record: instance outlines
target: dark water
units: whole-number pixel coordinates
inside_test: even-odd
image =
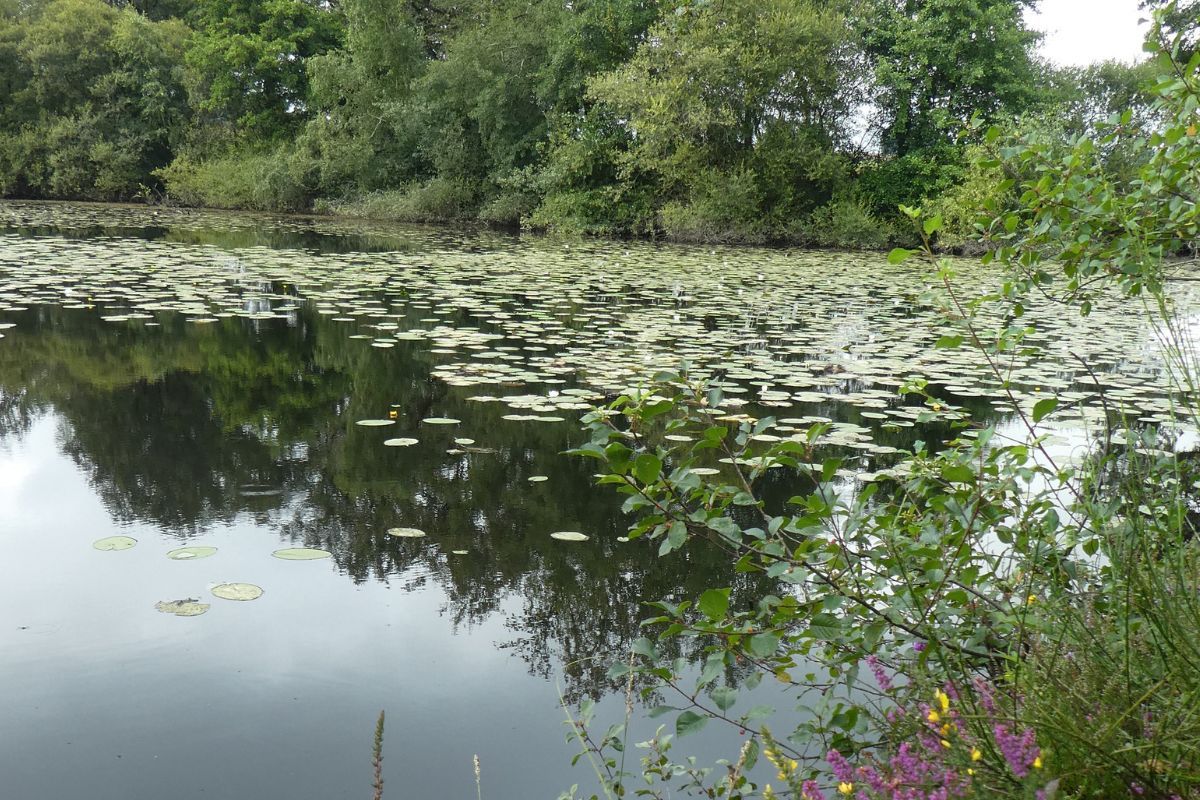
[[[596,788],[587,764],[572,769],[560,702],[600,696],[603,726],[623,716],[624,697],[604,676],[610,663],[625,658],[649,600],[690,598],[710,586],[732,586],[743,599],[776,588],[733,573],[725,557],[697,546],[659,560],[653,544],[618,542],[626,526],[616,494],[593,485],[594,464],[562,453],[585,440],[574,410],[557,422],[505,420],[512,407],[468,399],[482,393],[548,395],[575,385],[569,370],[555,386],[527,377],[514,387],[452,385],[435,338],[376,348],[350,334],[374,335],[369,316],[336,319],[279,284],[258,286],[241,315],[199,325],[177,310],[119,322],[105,321],[106,308],[72,308],[109,245],[113,261],[132,258],[160,293],[159,261],[209,258],[207,247],[298,264],[336,252],[329,280],[362,253],[400,272],[433,302],[414,297],[402,327],[443,324],[484,329],[521,314],[523,290],[539,288],[539,275],[524,272],[495,287],[471,254],[490,253],[497,268],[527,245],[504,236],[186,212],[9,205],[0,210],[0,324],[0,417],[0,797],[117,800],[370,797],[372,732],[380,708],[388,711],[384,769],[388,800],[476,797],[472,756],[480,758],[484,799],[553,798],[573,784]],[[733,352],[744,375],[772,367],[783,385],[825,387],[780,414],[817,414],[870,429],[873,444],[906,449],[919,437],[935,448],[947,426],[888,427],[881,411],[905,411],[891,387],[867,397],[862,388],[911,364],[888,351],[941,324],[914,313],[916,288],[886,289],[898,278],[881,259],[820,254],[798,263],[773,253],[706,252],[664,277],[654,270],[682,251],[637,250],[637,264],[622,264],[624,244],[595,249],[610,265],[585,312],[562,331],[583,336],[606,324],[633,360],[646,348],[670,353],[674,320],[720,359]],[[454,305],[467,291],[436,293],[462,266],[476,284],[509,298],[505,319]],[[704,758],[736,755],[740,732],[712,726],[679,746]],[[232,580],[263,586],[262,598],[240,603],[211,598],[211,586]],[[998,419],[991,397],[963,391],[956,408],[978,422]],[[156,612],[155,603],[189,598],[213,604],[204,616],[182,618]],[[553,317],[555,294],[577,288],[560,274],[527,313]],[[332,559],[291,563],[270,555],[290,545],[325,549]],[[765,493],[773,502],[796,493],[801,478],[770,473]],[[165,553],[186,544],[218,547],[211,558],[174,562]],[[135,537],[138,546],[122,552],[98,552],[91,543],[115,533]],[[792,307],[783,317],[739,315],[739,302]],[[753,701],[787,708],[790,700],[764,684]],[[762,328],[787,354],[759,361]],[[857,467],[875,470],[894,457],[859,452]],[[645,720],[639,707],[634,742],[671,718]],[[635,314],[654,307],[663,328],[646,332]],[[127,276],[107,302],[120,305],[138,289]],[[585,531],[587,542],[556,542],[553,531]],[[759,268],[795,289],[766,291]],[[388,536],[393,527],[422,528],[422,540]],[[879,361],[876,371],[844,372],[860,357]],[[836,366],[824,332],[840,326]],[[414,447],[383,447],[393,436],[418,438]],[[974,366],[948,363],[943,384]],[[707,306],[687,308],[687,294],[704,292]],[[421,423],[429,416],[459,419],[452,427]],[[354,424],[395,414],[390,427]],[[89,267],[59,283],[83,256]],[[196,279],[182,293],[203,293],[205,281]]]
[[[571,768],[559,697],[608,696],[600,716],[614,722],[624,706],[603,675],[637,635],[641,600],[692,595],[711,585],[743,584],[718,554],[698,550],[660,561],[649,546],[615,541],[625,528],[616,496],[592,486],[593,464],[561,454],[584,437],[576,423],[506,422],[503,407],[465,400],[476,392],[432,379],[426,342],[403,342],[385,351],[348,338],[347,326],[300,305],[282,319],[189,324],[180,314],[158,313],[153,326],[106,324],[95,311],[36,306],[2,315],[15,324],[0,342],[0,681],[0,767],[5,797],[146,800],[221,797],[370,797],[370,746],[375,717],[386,708],[385,774],[388,798],[475,797],[472,755],[479,754],[485,798],[551,798],[574,783],[594,786],[588,767]],[[261,599],[246,604],[212,599],[208,587],[226,581],[249,581],[266,589]],[[155,602],[186,598],[213,603],[206,615],[184,619],[156,612]],[[270,555],[290,545],[328,549],[333,560],[288,563]],[[737,747],[736,730],[696,739],[688,748],[716,756]],[[216,556],[191,562],[168,560],[166,552],[187,543],[216,546]],[[91,542],[117,533],[139,540],[132,550],[100,553]],[[384,533],[395,525],[422,528],[426,539],[398,539]],[[558,542],[547,536],[555,530],[587,531],[590,542]],[[473,437],[484,451],[450,454],[454,437]],[[396,425],[369,429],[353,422],[391,413]],[[421,439],[413,447],[383,447],[382,439],[410,435]],[[430,415],[458,418],[458,426],[421,425]],[[276,244],[298,244],[275,230]],[[355,246],[335,237],[326,245]]]

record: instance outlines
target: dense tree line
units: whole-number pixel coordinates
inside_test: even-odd
[[[327,211],[419,221],[466,221],[605,234],[652,234],[697,241],[792,241],[822,245],[881,246],[898,236],[897,205],[941,204],[946,219],[967,219],[990,178],[971,162],[979,122],[1053,127],[1066,137],[1139,100],[1141,69],[1110,63],[1083,70],[1055,70],[1034,57],[1037,36],[1022,19],[1030,0],[267,0],[0,0],[0,195],[125,201],[136,198],[235,208]]]

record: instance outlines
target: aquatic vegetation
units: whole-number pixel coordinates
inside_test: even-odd
[[[326,550],[315,548],[285,548],[277,550],[272,553],[273,556],[284,560],[317,560],[330,558],[332,554]]]
[[[216,597],[227,600],[238,601],[249,601],[257,599],[263,595],[263,589],[257,585],[246,583],[235,582],[233,583],[223,583],[212,587],[210,591]]]
[[[92,544],[95,549],[103,551],[120,551],[129,549],[133,547],[137,544],[137,540],[131,537],[122,535],[114,535],[97,540]]]
[[[193,560],[211,557],[217,552],[217,548],[209,546],[190,546],[171,550],[167,553],[167,557],[173,560]]]

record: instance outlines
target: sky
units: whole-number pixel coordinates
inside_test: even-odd
[[[1138,0],[1040,0],[1038,12],[1027,17],[1031,27],[1046,34],[1040,48],[1040,54],[1050,61],[1059,65],[1083,66],[1093,62],[1114,59],[1130,62],[1142,59],[1141,43],[1147,28],[1146,24],[1138,25],[1138,19],[1148,15],[1138,9]]]

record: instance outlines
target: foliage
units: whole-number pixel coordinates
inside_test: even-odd
[[[573,234],[656,235],[697,242],[769,242],[879,248],[901,228],[898,205],[936,207],[960,237],[990,175],[985,169],[963,182],[972,113],[985,122],[1021,119],[1024,131],[1039,127],[1061,138],[1091,129],[1108,111],[1133,99],[1144,109],[1143,69],[1110,64],[1080,71],[1035,69],[1032,53],[1035,38],[1020,21],[1026,0],[879,0],[827,3],[790,0],[662,3],[658,0],[461,0],[450,4],[416,0],[245,0],[183,4],[173,0],[1,0],[0,5],[0,194],[7,196],[158,200],[239,208],[383,215],[390,220],[479,221]],[[882,151],[865,153],[849,141],[867,99],[882,112],[866,139]],[[1137,163],[1114,151],[1109,168],[1129,173]]]
[[[904,155],[913,151],[948,144],[976,112],[993,121],[1002,113],[1017,114],[1035,104],[1038,82],[1031,49],[1038,35],[1026,28],[1022,15],[1031,0],[870,0],[867,13],[857,19],[875,75],[876,101],[882,113],[881,145],[884,152]]]
[[[342,23],[338,13],[313,0],[198,0],[189,15],[197,34],[187,52],[187,63],[194,73],[196,108],[225,133],[257,141],[275,139],[293,132],[304,115],[308,99],[306,60],[336,47],[342,39]]]
[[[131,10],[116,11],[98,0],[52,0],[0,16],[0,53],[8,67],[0,88],[0,194],[21,196],[42,195],[126,200],[154,181],[150,173],[167,162],[182,139],[188,115],[181,62],[188,31],[179,21],[152,22]]]
[[[1057,412],[1061,400],[1050,394],[1011,404],[1026,437],[1002,440],[991,428],[966,429],[940,453],[918,446],[884,474],[854,489],[838,482],[840,463],[819,422],[784,436],[773,419],[729,415],[720,384],[664,374],[651,387],[628,393],[588,417],[592,439],[575,453],[600,462],[600,483],[616,487],[633,519],[629,537],[653,541],[661,558],[719,548],[743,572],[775,578],[778,592],[748,597],[714,586],[683,600],[655,602],[649,632],[610,672],[650,681],[648,695],[666,698],[651,714],[674,714],[674,735],[664,728],[643,744],[639,770],[624,766],[624,725],[590,736],[590,708],[571,721],[570,736],[598,770],[604,795],[825,798],[832,794],[865,798],[1197,796],[1198,780],[1200,628],[1193,455],[1153,446],[1114,416],[1082,468],[1056,462],[1039,424]],[[1012,198],[983,229],[1010,278],[997,293],[960,298],[951,261],[936,258],[929,245],[944,223],[937,215],[920,221],[921,251],[943,288],[942,301],[959,334],[943,337],[938,347],[972,346],[1011,393],[1001,364],[1012,355],[1039,352],[1020,318],[1031,292],[1062,300],[1086,315],[1093,294],[1114,290],[1141,297],[1161,327],[1179,411],[1195,424],[1196,363],[1164,289],[1168,259],[1196,241],[1200,145],[1195,114],[1200,104],[1200,55],[1180,63],[1182,48],[1158,27],[1161,79],[1154,88],[1157,127],[1137,127],[1129,113],[1065,143],[1039,132],[986,135]],[[716,719],[751,735],[737,756],[712,768],[672,756],[675,740]],[[787,686],[805,718],[783,737],[770,730],[774,709],[754,705],[753,688],[768,676]],[[1107,171],[1100,144],[1124,138],[1142,166],[1127,181]],[[697,675],[664,654],[663,646],[680,640],[706,654]],[[917,379],[902,391],[924,400],[927,418],[935,418],[942,403]],[[784,789],[758,785],[748,773],[765,756]],[[799,491],[783,502],[767,491],[773,473],[788,475]],[[896,249],[890,259],[899,263],[915,253]]]

